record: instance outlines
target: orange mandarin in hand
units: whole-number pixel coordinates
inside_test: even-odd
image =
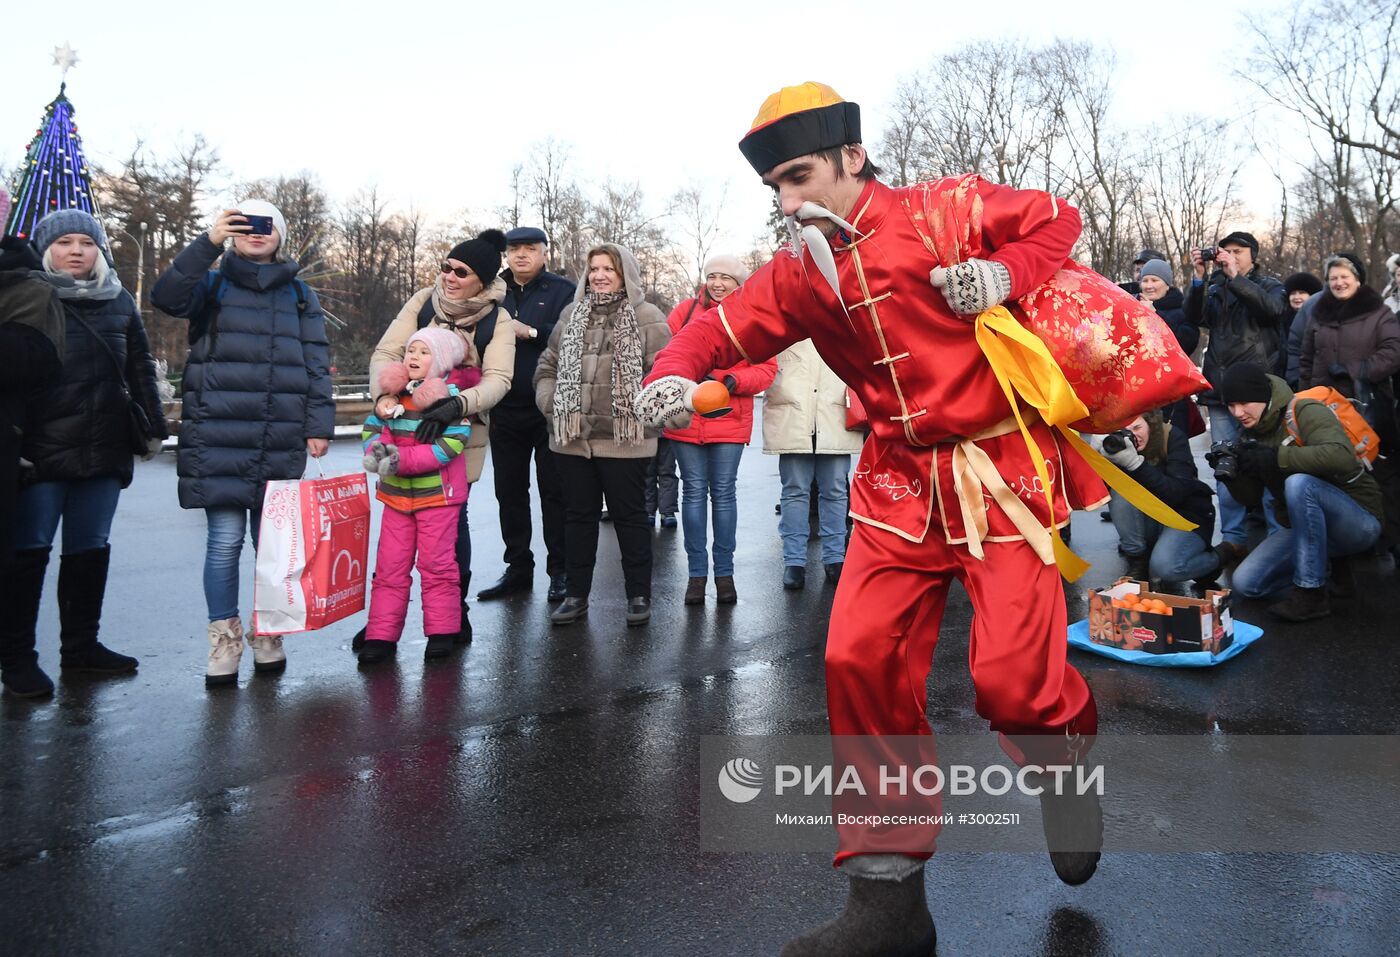
[[[728,407],[730,396],[728,390],[723,383],[716,381],[706,381],[698,384],[691,395],[691,404],[695,411],[703,415]]]

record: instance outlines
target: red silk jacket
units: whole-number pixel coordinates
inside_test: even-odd
[[[742,360],[763,363],[794,342],[810,337],[826,364],[855,391],[868,411],[872,432],[853,477],[852,517],[921,542],[937,509],[949,542],[963,542],[974,524],[982,541],[1022,539],[1015,523],[993,504],[1001,491],[991,470],[963,440],[974,439],[990,457],[1007,488],[1027,505],[1041,526],[1067,522],[1069,508],[1095,504],[1107,496],[1100,481],[1075,455],[1060,464],[1055,440],[1042,426],[1036,436],[1049,464],[1057,504],[1051,517],[1024,442],[1005,427],[1012,411],[975,339],[973,319],[955,314],[928,278],[937,263],[900,200],[902,191],[872,181],[865,187],[849,220],[858,236],[831,241],[843,300],[839,302],[807,254],[785,249],[703,319],[690,322],[658,356],[647,382],[672,374],[694,379]],[[1076,209],[1045,192],[1011,189],[982,181],[976,187],[982,226],[971,255],[1005,265],[1012,279],[1011,300],[1034,290],[1065,264],[1081,229]]]

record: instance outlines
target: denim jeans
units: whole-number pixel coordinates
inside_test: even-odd
[[[203,578],[203,584],[209,620],[215,621],[239,616],[239,570],[241,551],[245,536],[250,529],[255,549],[257,545],[261,508],[250,510],[238,507],[206,508],[207,528],[207,539]]]
[[[1221,541],[1243,546],[1247,545],[1248,536],[1245,525],[1247,509],[1235,499],[1224,482],[1216,481]],[[1209,414],[1211,442],[1231,441],[1240,437],[1242,429],[1237,420],[1223,407],[1212,405],[1206,407]],[[1282,529],[1274,514],[1274,496],[1265,490],[1262,509],[1268,530],[1271,535]]]
[[[19,493],[16,505],[15,548],[23,550],[51,547],[62,519],[62,555],[68,555],[100,549],[106,546],[121,490],[120,480],[114,476],[79,480],[43,481],[26,487]]]
[[[1302,588],[1321,588],[1326,582],[1329,556],[1348,556],[1371,548],[1379,538],[1381,526],[1378,520],[1355,502],[1344,490],[1321,478],[1304,474],[1292,474],[1285,481],[1285,494],[1292,528],[1281,530],[1270,535],[1244,559],[1233,574],[1233,586],[1242,595],[1253,598],[1268,596],[1284,589],[1290,582]]]
[[[781,514],[779,526],[783,545],[784,566],[806,566],[810,524],[810,488],[814,481],[818,488],[818,517],[821,540],[822,563],[826,565],[844,562],[845,550],[846,516],[849,509],[849,492],[848,477],[850,456],[846,454],[811,454],[789,453],[779,455],[779,471],[781,483]]]
[[[1170,583],[1204,578],[1218,569],[1214,552],[1208,548],[1203,538],[1194,532],[1168,528],[1143,513],[1115,491],[1110,490],[1109,510],[1124,554],[1130,556],[1149,555],[1149,576]]]
[[[675,457],[680,469],[682,486],[681,503],[681,521],[690,578],[708,576],[710,558],[707,554],[707,511],[713,522],[713,569],[715,577],[732,576],[737,524],[736,480],[738,468],[744,446],[738,443],[714,443],[700,444],[672,441]]]

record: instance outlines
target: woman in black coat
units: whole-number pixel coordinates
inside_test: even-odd
[[[295,276],[301,267],[285,255],[286,225],[281,213],[269,203],[251,200],[220,214],[213,227],[180,253],[154,286],[152,302],[170,315],[191,319],[190,348],[183,376],[182,415],[177,462],[180,506],[205,509],[208,526],[203,582],[209,617],[207,686],[235,683],[244,642],[244,631],[239,612],[239,558],[250,525],[255,543],[266,482],[301,478],[308,456],[324,456],[334,431],[334,412],[325,321],[315,294]],[[249,634],[257,672],[280,672],[286,660],[280,636]]]
[[[1173,285],[1173,276],[1170,264],[1163,260],[1150,260],[1142,266],[1139,279],[1140,293],[1139,298],[1153,306],[1158,315],[1172,331],[1184,353],[1189,356],[1197,349],[1200,337],[1199,328],[1186,320],[1184,313],[1185,298],[1179,289]],[[1193,420],[1200,422],[1199,414],[1193,417],[1191,413],[1191,399],[1187,398],[1173,403],[1167,410],[1167,420],[1185,436],[1191,435]]]
[[[110,556],[109,533],[121,489],[133,480],[133,450],[128,403],[139,404],[150,427],[145,454],[155,454],[166,433],[155,368],[138,306],[117,278],[103,228],[90,214],[72,208],[48,215],[35,226],[33,240],[44,269],[39,274],[54,287],[65,311],[65,353],[59,378],[30,397],[22,446],[24,459],[31,464],[17,506],[15,565],[0,587],[5,616],[0,636],[0,669],[5,687],[13,694],[36,697],[53,693],[53,684],[36,663],[35,632],[43,583],[51,548],[61,521],[62,546],[58,585],[61,632],[61,665],[64,670],[111,674],[135,671],[137,659],[110,651],[97,640]]]

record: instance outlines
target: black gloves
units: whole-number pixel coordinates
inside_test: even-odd
[[[433,403],[421,412],[421,420],[415,431],[415,437],[420,443],[429,444],[436,442],[448,427],[462,420],[466,416],[459,396],[449,396]]]
[[[722,381],[722,383],[730,393],[732,395],[737,387],[737,380],[733,375],[726,374],[722,380],[716,380],[713,375],[707,375],[700,381]]]
[[[1253,475],[1264,481],[1265,485],[1273,485],[1281,477],[1277,450],[1266,445],[1256,444],[1249,444],[1241,447],[1237,454],[1240,472]]]

